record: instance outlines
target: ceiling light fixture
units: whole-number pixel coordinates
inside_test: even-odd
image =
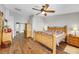
[[[44,12],[40,13],[44,15],[45,13],[45,11],[42,11]]]

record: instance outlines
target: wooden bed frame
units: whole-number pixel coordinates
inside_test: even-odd
[[[63,27],[48,27],[48,30],[56,30],[64,32],[67,34],[67,26],[66,25]]]
[[[36,33],[35,31],[34,37],[35,41],[39,42],[44,45],[51,49],[52,49],[52,53],[55,54],[56,54],[56,37],[55,33],[52,33],[52,36],[48,35],[41,31],[37,31]],[[67,35],[67,26],[63,26],[65,27],[48,27],[48,30],[57,30],[65,32]]]

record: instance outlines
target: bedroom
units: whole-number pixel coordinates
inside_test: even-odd
[[[4,47],[7,47],[7,43],[6,42],[2,43],[3,45],[1,49],[0,50],[1,53],[16,53],[14,54],[24,53],[37,54],[42,53],[40,54],[45,53],[45,54],[47,53],[51,53],[56,52],[55,53],[59,54],[64,53],[62,54],[71,53],[76,54],[78,53],[79,55],[79,42],[78,38],[79,39],[78,35],[79,21],[79,16],[78,18],[79,14],[79,5],[72,4],[68,5],[70,4],[50,4],[49,6],[55,10],[55,13],[47,13],[47,16],[42,15],[44,14],[34,15],[40,11],[37,11],[32,9],[33,7],[36,8],[40,9],[42,5],[42,4],[15,4],[11,5],[13,4],[1,4],[0,7],[0,11],[3,12],[4,16],[3,16],[5,20],[4,22],[4,26],[8,25],[9,28],[11,28],[12,32],[10,32],[9,36],[7,36],[8,34],[3,33],[4,40],[2,39],[1,41],[9,41],[7,40],[11,39],[11,46],[12,44],[14,45],[7,48]],[[51,38],[52,40],[52,37],[47,35],[47,34],[43,32],[48,30],[47,28],[49,27],[54,28],[52,27],[59,28],[63,28],[61,29],[53,29],[56,30],[64,31],[66,32],[67,30],[66,41],[65,40],[65,37],[64,40],[65,42],[58,42],[61,41],[57,39],[54,43],[53,47],[52,47],[52,42],[50,42],[48,38]],[[24,38],[24,36],[30,36],[32,37],[32,41],[30,38]],[[44,44],[38,44],[38,42],[36,42],[36,40],[42,43]],[[42,40],[39,39],[43,39],[42,38],[47,40],[40,41]],[[65,26],[68,28],[63,29],[64,27]],[[6,38],[5,36],[9,37],[7,38],[9,39],[4,39]],[[52,52],[52,48],[53,48],[54,48],[53,52]],[[27,44],[25,44],[26,42],[27,40]],[[47,48],[50,47],[51,49]],[[7,19],[7,23],[6,21]],[[5,29],[4,31],[6,31]],[[12,35],[12,39],[11,37]],[[57,47],[56,45],[57,43]],[[29,28],[26,28],[27,27]],[[43,36],[40,36],[41,35]],[[26,46],[27,45],[29,46]],[[46,46],[48,47],[45,47]],[[75,46],[77,47],[74,47]]]

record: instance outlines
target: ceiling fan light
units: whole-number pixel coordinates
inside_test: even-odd
[[[47,13],[43,14],[46,16],[47,16]]]
[[[44,15],[45,13],[45,11],[42,11],[44,12],[40,13]]]

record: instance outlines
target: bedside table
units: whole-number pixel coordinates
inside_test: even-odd
[[[67,43],[74,46],[79,47],[79,37],[75,36],[76,35],[69,34],[67,39]]]

